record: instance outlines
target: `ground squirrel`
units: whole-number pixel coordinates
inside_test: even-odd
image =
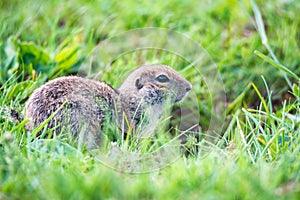
[[[26,117],[31,122],[26,126],[30,129],[36,127],[48,118],[52,113],[57,112],[48,124],[48,128],[52,128],[56,127],[55,131],[59,132],[68,125],[73,136],[78,136],[79,133],[84,133],[84,142],[90,150],[94,148],[99,144],[101,138],[101,131],[104,120],[112,120],[118,118],[119,127],[127,131],[128,125],[124,125],[124,115],[129,125],[135,127],[139,125],[141,118],[147,116],[150,121],[141,129],[150,130],[159,119],[163,113],[163,103],[168,99],[172,103],[181,101],[191,89],[192,85],[174,70],[168,66],[162,65],[145,65],[139,67],[129,74],[129,75],[118,89],[114,89],[106,83],[74,76],[61,77],[48,82],[39,88],[35,90],[26,103]]]

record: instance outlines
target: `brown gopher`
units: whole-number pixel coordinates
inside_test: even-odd
[[[48,118],[52,113],[57,112],[48,124],[48,128],[52,128],[56,127],[55,132],[59,133],[63,130],[69,129],[74,137],[78,137],[83,133],[83,141],[90,150],[100,144],[102,126],[105,120],[112,120],[117,119],[120,128],[126,132],[130,127],[133,128],[140,126],[142,132],[151,132],[163,113],[164,104],[166,101],[173,103],[181,101],[192,88],[191,84],[170,67],[163,65],[145,65],[139,67],[129,74],[129,75],[118,89],[114,89],[106,83],[74,76],[65,77],[61,77],[48,82],[33,92],[26,104],[26,118],[32,121],[28,124],[28,128],[36,127]],[[146,123],[140,121],[146,117],[148,122]]]

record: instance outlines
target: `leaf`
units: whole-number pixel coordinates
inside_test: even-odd
[[[82,153],[70,145],[66,143],[60,141],[56,139],[37,139],[30,143],[29,144],[29,148],[32,150],[45,154],[51,153],[51,155],[55,155],[56,154],[57,156],[62,155],[66,155],[75,154],[78,156],[82,156]]]
[[[5,46],[5,54],[7,58],[5,62],[5,72],[1,71],[2,74],[5,79],[13,74],[19,75],[22,74],[24,78],[24,76],[35,74],[35,72],[45,72],[47,73],[50,68],[47,66],[51,63],[51,59],[48,53],[41,47],[37,45],[32,42],[21,42],[18,38],[14,37],[10,37],[7,42]]]
[[[17,64],[16,59],[18,56],[18,51],[16,50],[14,42],[14,38],[10,37],[7,42],[5,46],[4,52],[5,50],[6,59],[5,64],[6,62],[6,67],[5,67],[6,69],[11,68],[19,67],[18,66],[18,62]]]
[[[11,69],[15,68],[17,69],[19,65],[18,64],[17,59],[18,53],[15,49],[14,45],[11,39],[12,38],[9,38],[6,43],[0,45],[0,68],[0,85],[2,84],[10,78],[12,74],[11,71]]]
[[[293,93],[296,97],[300,97],[300,91],[299,86],[298,86],[295,84],[293,84],[292,91],[293,89]]]
[[[21,81],[30,76],[34,79],[39,75],[41,75],[41,80],[53,79],[64,74],[72,73],[78,70],[83,59],[84,58],[79,58],[79,43],[76,39],[72,38],[67,38],[58,48],[59,53],[58,53],[53,57],[42,47],[32,42],[21,41],[15,37],[10,37],[8,41],[5,45],[2,53],[6,60],[1,64],[0,75],[0,83],[3,83],[13,74],[19,77],[17,81]]]
[[[35,64],[39,64],[46,65],[51,61],[50,56],[40,47],[31,42],[18,42],[19,52],[19,58],[22,58],[25,65],[32,63]]]
[[[76,64],[78,60],[79,55],[78,51],[79,49],[78,42],[74,40],[70,46],[65,46],[54,58],[54,62],[55,60],[58,64],[56,67],[56,71],[66,70],[70,68]]]

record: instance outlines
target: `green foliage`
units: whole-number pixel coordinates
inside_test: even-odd
[[[25,42],[21,41],[15,37],[10,37],[4,45],[2,46],[3,58],[2,62],[0,62],[1,66],[0,75],[0,84],[4,84],[12,75],[19,77],[18,81],[25,80],[29,77],[36,79],[36,75],[40,75],[40,81],[44,81],[49,78],[50,79],[63,75],[77,72],[83,60],[84,59],[79,57],[79,50],[78,43],[75,39],[71,40],[69,39],[66,41],[54,52],[54,56],[51,56],[52,53],[47,51],[43,48],[37,45],[32,42]],[[19,87],[24,89],[24,86],[20,85]],[[25,83],[21,83],[24,85]]]
[[[299,118],[300,114],[299,63],[300,48],[299,37],[300,18],[298,13],[300,6],[298,0],[290,1],[193,1],[189,0],[161,1],[95,1],[82,0],[68,1],[53,0],[40,2],[36,0],[22,1],[0,1],[0,195],[0,199],[251,199],[298,199],[300,195],[300,147]],[[203,136],[213,117],[211,97],[206,84],[195,72],[188,62],[180,57],[160,50],[142,50],[123,55],[113,63],[112,68],[101,67],[101,61],[89,62],[93,56],[93,50],[100,41],[127,30],[142,27],[158,27],[169,28],[185,34],[204,47],[218,67],[223,79],[227,95],[226,123],[222,132],[222,138],[215,144],[205,140],[197,141],[195,137],[187,138],[187,144],[181,148],[188,154],[179,156],[175,162],[152,173],[130,174],[114,170],[100,162],[94,155],[66,139],[59,136],[38,140],[33,137],[38,131],[51,132],[47,127],[47,121],[31,132],[24,128],[28,121],[22,117],[26,100],[33,91],[46,81],[60,76],[76,74],[82,70],[93,70],[95,65],[100,79],[109,83],[114,87],[118,87],[128,72],[136,66],[145,63],[163,63],[173,66],[193,83],[193,92],[199,99],[194,101],[198,108],[190,108],[192,114],[200,116],[201,129],[196,134]],[[154,146],[161,150],[172,139],[164,134],[156,140],[147,140],[140,143],[131,143],[127,140],[122,140],[115,129],[115,134],[108,135],[104,151],[115,150],[109,140],[117,139],[121,149],[133,153],[147,153],[155,151]],[[151,165],[157,163],[147,162]]]

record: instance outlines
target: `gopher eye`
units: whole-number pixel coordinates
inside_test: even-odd
[[[168,77],[165,75],[160,75],[155,78],[155,80],[159,81],[157,82],[165,83],[170,81]]]

